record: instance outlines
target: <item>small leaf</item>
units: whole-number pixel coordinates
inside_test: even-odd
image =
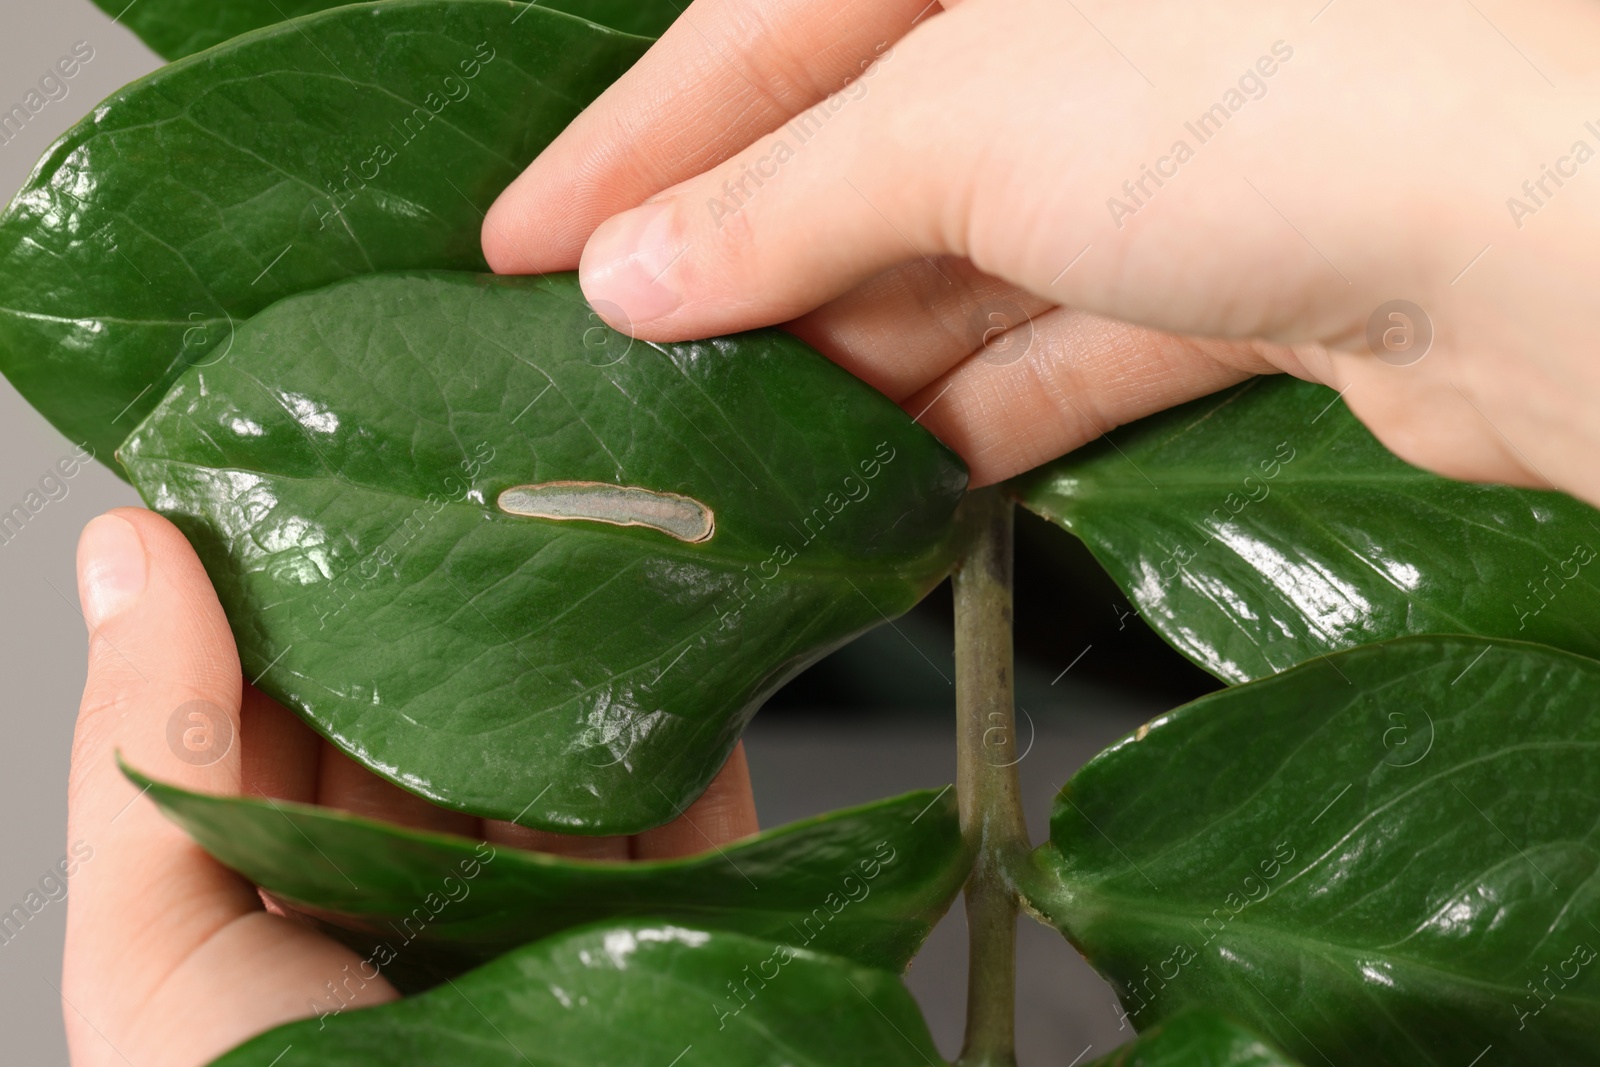
[[[1194,1009],[1179,1014],[1167,1022],[1153,1028],[1108,1056],[1096,1060],[1085,1067],[1301,1067],[1298,1062],[1291,1059],[1249,1030],[1218,1013],[1203,1009]]]
[[[1337,654],[1262,681],[1209,696],[1157,720],[1091,761],[1062,788],[1053,813],[1051,839],[1018,874],[1031,906],[1060,928],[1113,984],[1134,1024],[1149,1026],[1194,1005],[1225,1010],[1311,1065],[1469,1064],[1492,1045],[1495,1063],[1593,1064],[1600,1032],[1600,663],[1538,646],[1461,637],[1414,637]]]
[[[164,59],[175,60],[220,44],[246,32],[343,5],[349,0],[135,0],[94,0],[97,6],[129,28]],[[682,10],[667,0],[542,0],[540,6],[577,16],[620,31],[646,37],[660,36]]]
[[[761,702],[796,671],[854,635],[910,608],[949,571],[951,518],[966,481],[959,459],[888,400],[788,335],[772,330],[700,343],[654,346],[609,330],[583,301],[574,275],[516,278],[437,273],[365,276],[283,301],[239,327],[228,359],[189,370],[121,451],[123,462],[148,504],[177,522],[197,548],[233,624],[246,674],[374,772],[448,807],[553,830],[628,834],[669,820],[703,791]],[[529,487],[562,487],[562,515],[530,515]],[[687,501],[708,515],[708,536],[661,518]]]
[[[875,1067],[932,1067],[942,1064],[915,1002],[895,975],[828,956],[741,935],[643,920],[586,928],[523,947],[458,979],[419,996],[369,1009],[288,1024],[258,1036],[212,1063],[212,1067],[349,1067],[354,1064],[401,1064],[410,1067],[561,1067],[572,1065],[694,1064],[699,1067],[836,1067],[842,1064],[871,1064]]]
[[[1152,627],[1197,664],[1230,683],[1258,678],[1326,653],[1407,634],[1460,633],[1532,641],[1600,657],[1600,512],[1565,495],[1451,481],[1410,467],[1387,451],[1328,389],[1285,377],[1260,379],[1120,429],[1106,442],[1080,450],[1017,480],[1023,505],[1080,536]]]
[[[607,863],[574,860],[392,826],[325,808],[257,798],[208,796],[166,785],[125,767],[128,777],[213,856],[299,911],[316,916],[328,931],[369,959],[383,959],[385,975],[411,989],[452,977],[519,945],[580,925],[643,914],[766,938],[896,971],[904,969],[959,890],[970,864],[960,837],[953,791],[921,791],[788,825],[698,856],[670,861]]]
[[[107,458],[185,368],[226,360],[238,324],[275,300],[355,274],[406,268],[484,270],[479,236],[485,208],[569,121],[638,58],[650,43],[554,12],[504,0],[387,0],[331,10],[255,33],[162,69],[114,94],[54,145],[0,219],[0,368],[29,402],[71,438]]]

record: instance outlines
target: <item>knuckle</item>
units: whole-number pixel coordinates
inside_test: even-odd
[[[73,806],[81,788],[99,762],[109,758],[128,708],[128,699],[125,690],[98,686],[92,681],[81,703],[70,751],[70,769],[68,787],[69,806]]]

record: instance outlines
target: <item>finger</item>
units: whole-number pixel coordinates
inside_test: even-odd
[[[1583,474],[1544,462],[1544,470],[1512,442],[1550,440],[1552,426],[1572,425],[1578,421],[1556,418],[1518,423],[1492,420],[1486,412],[1505,385],[1496,367],[1455,346],[1441,345],[1416,365],[1396,365],[1350,353],[1332,352],[1332,375],[1348,407],[1367,425],[1390,451],[1409,463],[1446,477],[1469,481],[1490,481],[1531,488],[1549,489],[1583,484]],[[1555,451],[1579,455],[1584,453],[1582,446]]]
[[[486,216],[482,235],[484,254],[495,271],[503,273],[538,273],[575,268],[585,241],[602,220],[718,163],[862,74],[867,64],[917,23],[939,10],[937,0],[878,0],[844,9],[834,0],[780,0],[755,6],[738,0],[696,0],[642,60],[581,114],[498,199]]]
[[[901,406],[968,461],[974,486],[983,486],[1021,473],[1073,449],[1121,424],[1216,391],[1258,373],[1304,372],[1295,350],[1256,343],[1187,338],[1133,326],[1070,309],[1056,308],[1023,323],[903,402]]]
[[[757,832],[755,809],[742,741],[702,796],[678,818],[667,824],[632,837],[589,837],[548,832],[485,819],[485,840],[573,858],[610,861],[669,858],[696,854]]]
[[[256,906],[247,884],[208,859],[149,803],[138,803],[138,790],[118,771],[115,754],[151,776],[191,790],[236,794],[241,776],[238,738],[241,679],[231,634],[204,572],[181,535],[160,517],[133,509],[118,509],[89,523],[78,545],[80,597],[90,634],[88,677],[77,724],[69,783],[69,836],[94,850],[72,887],[69,923],[116,916],[120,937],[98,938],[82,947],[79,959],[98,961],[100,974],[116,974],[142,939],[159,940],[167,951],[181,955],[232,918]],[[182,906],[173,908],[175,890]]]
[[[959,202],[978,151],[964,115],[949,113],[954,98],[947,84],[970,64],[943,34],[928,35],[969,10],[961,10],[926,22],[888,50],[857,80],[723,163],[600,225],[584,248],[580,269],[585,293],[614,326],[654,341],[724,333],[797,317],[897,263],[920,260],[936,271],[940,255],[966,256],[959,236],[942,225],[947,204]],[[917,130],[917,136],[893,137],[896,129]]]
[[[314,803],[317,791],[322,745],[322,739],[294,714],[247,682],[243,688],[240,716],[241,794],[307,804]],[[287,916],[294,914],[294,910],[270,894],[257,890],[264,907],[272,915]]]
[[[504,844],[519,848],[570,858],[599,861],[624,861],[630,857],[629,838],[623,835],[593,836],[559,833],[521,826],[511,822],[485,819],[481,831],[483,839],[494,844]]]
[[[474,816],[440,807],[377,776],[325,741],[322,746],[316,802],[367,818],[417,829],[475,837],[480,827],[480,820]]]
[[[323,742],[320,737],[296,715],[251,685],[245,684],[241,712],[241,775],[240,794],[248,796],[261,796],[307,804],[316,802]]]
[[[1015,326],[1048,309],[1051,303],[983,272],[966,259],[942,257],[929,263],[919,260],[889,269],[822,307],[785,325],[785,329],[811,344],[830,359],[895,401],[909,396]]]
[[[1546,488],[1551,484],[1482,413],[1439,369],[1451,365],[1452,353],[1440,352],[1432,365],[1398,367],[1312,345],[1282,346],[1262,342],[1182,337],[1069,309],[1055,308],[1013,328],[916,393],[899,401],[904,409],[968,461],[974,487],[1004,480],[1074,449],[1123,424],[1216,391],[1254,375],[1287,372],[1307,380],[1331,382],[1350,407],[1402,459],[1444,475]]]
[[[1318,256],[1284,220],[1316,210],[1297,199],[1273,209],[1215,152],[1193,178],[1162,193],[1161,208],[1132,223],[1108,213],[1106,191],[1121,188],[1128,160],[1145,156],[1184,115],[1183,95],[1135,90],[1123,60],[1080,18],[1065,18],[1046,0],[963,4],[906,34],[854,83],[715,167],[602,224],[587,243],[579,266],[585,293],[614,327],[660,342],[710,336],[796,318],[897,263],[961,256],[1041,297],[1156,327],[1206,336],[1260,336],[1286,342],[1347,336],[1385,271],[1371,242]],[[1262,178],[1280,140],[1295,132],[1267,125],[1232,153]],[[1328,264],[1345,261],[1359,282],[1349,284]],[[1346,217],[1357,213],[1345,191],[1338,206]],[[1018,47],[974,47],[974,42],[1022,42]]]
[[[360,962],[346,949],[263,911],[253,887],[200,850],[119,772],[114,754],[156,778],[193,790],[236,793],[241,779],[239,716],[242,682],[228,623],[194,552],[174,526],[149,512],[126,507],[96,519],[87,527],[79,544],[79,587],[90,638],[88,678],[75,735],[68,793],[70,854],[78,864],[69,896],[62,992],[74,1062],[204,1063],[252,1034],[309,1012],[308,1002],[343,966]],[[360,1003],[393,996],[385,981],[366,982]]]
[[[669,859],[706,852],[756,833],[759,829],[744,746],[741,741],[705,792],[676,819],[670,823],[634,836],[632,856],[637,860]]]

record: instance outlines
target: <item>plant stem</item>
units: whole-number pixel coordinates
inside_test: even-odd
[[[969,983],[965,1047],[957,1062],[962,1067],[1014,1067],[1015,933],[1018,908],[1016,893],[1006,872],[1007,859],[1028,848],[1028,836],[1020,800],[1013,704],[1012,590],[1013,578],[1013,504],[993,486],[970,494],[964,504],[971,534],[967,553],[954,576],[959,808],[962,832],[976,864],[965,890],[969,943]]]

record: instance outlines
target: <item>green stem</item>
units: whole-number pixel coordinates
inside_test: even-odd
[[[954,576],[959,804],[962,833],[976,860],[965,894],[969,941],[969,980],[966,1042],[958,1063],[962,1067],[1014,1067],[1016,893],[1006,872],[1007,860],[1029,846],[1015,763],[1019,760],[1013,707],[1012,588],[1013,504],[992,487],[971,493],[964,504],[971,533],[968,551]]]

